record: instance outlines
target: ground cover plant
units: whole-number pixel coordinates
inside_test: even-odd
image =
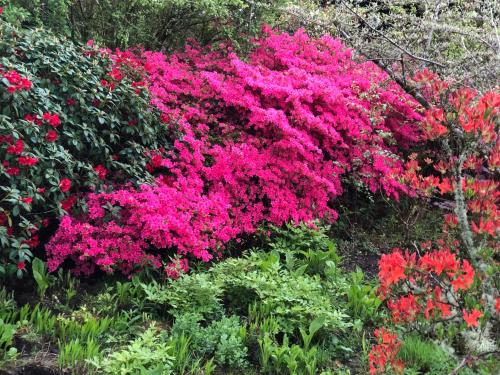
[[[498,374],[500,299],[498,272],[500,97],[496,83],[487,81],[495,47],[496,15],[490,3],[478,10],[477,4],[430,2],[407,3],[335,1],[133,1],[0,1],[0,374],[385,374]],[[393,26],[429,20],[430,31],[416,30],[409,39]],[[464,31],[441,26],[462,8]],[[443,66],[463,56],[473,56],[474,69]],[[484,28],[484,38],[468,32]],[[372,56],[381,40],[380,56]],[[342,37],[321,35],[321,29]]]

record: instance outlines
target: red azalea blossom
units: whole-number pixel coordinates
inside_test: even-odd
[[[74,106],[76,104],[76,100],[72,98],[68,98],[66,101],[66,104],[69,106]]]
[[[396,358],[401,345],[396,335],[391,333],[383,328],[375,329],[375,336],[378,340],[378,345],[373,346],[369,354],[369,362],[370,370],[369,368],[370,375],[382,374],[386,373],[387,366],[390,365],[393,371],[398,374],[402,374],[404,371],[404,366],[402,361]]]
[[[26,166],[32,166],[37,164],[38,162],[38,158],[34,157],[20,156],[18,159],[18,161],[19,165]]]
[[[107,173],[107,169],[102,165],[98,165],[94,167],[94,171],[97,173],[98,177],[100,180],[104,180],[106,177]]]
[[[20,169],[16,167],[11,167],[9,162],[5,160],[2,163],[2,165],[5,169],[6,173],[12,176],[15,176],[19,174],[20,173]]]
[[[63,193],[68,192],[71,188],[71,180],[67,178],[63,178],[62,180],[61,178],[59,185],[60,189]]]
[[[455,291],[463,290],[467,290],[473,285],[474,279],[475,271],[467,260],[463,260],[460,275],[454,280],[451,283]]]
[[[483,316],[483,313],[476,309],[474,309],[469,313],[464,308],[463,312],[463,316],[464,320],[467,324],[467,327],[478,327],[478,319]]]
[[[410,259],[404,257],[400,249],[394,249],[391,254],[383,254],[379,261],[379,278],[383,287],[387,287],[397,282],[406,278],[405,272],[408,265],[414,262],[414,258]]]
[[[18,261],[17,266],[18,270],[23,270],[27,267],[26,266],[25,262],[21,262],[23,261],[19,262]]]
[[[25,198],[21,198],[21,201],[29,205],[32,203],[33,198],[31,197],[23,197]]]
[[[391,309],[394,322],[410,322],[415,320],[420,311],[420,309],[414,296],[410,294],[410,295],[402,297],[395,301],[389,301],[388,304],[389,309]]]
[[[24,116],[24,120],[28,121],[29,122],[34,122],[37,118],[37,116],[33,114],[27,114]]]
[[[9,154],[15,155],[19,155],[23,152],[24,148],[24,142],[20,139],[16,141],[16,143],[7,147],[6,152]]]
[[[76,201],[76,196],[69,196],[69,197],[65,199],[60,202],[62,210],[69,211]]]
[[[42,118],[51,126],[55,128],[59,126],[61,122],[61,121],[58,114],[43,113]]]
[[[58,138],[58,134],[57,132],[53,130],[49,130],[46,135],[45,139],[49,142],[55,142]]]
[[[6,90],[10,93],[13,93],[17,91],[26,90],[30,90],[32,86],[32,82],[26,78],[22,77],[17,71],[11,70],[7,72],[0,71],[0,77],[4,77],[10,83]]]

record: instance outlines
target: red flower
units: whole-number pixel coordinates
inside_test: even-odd
[[[451,282],[452,285],[455,291],[459,291],[460,289],[465,290],[469,289],[472,285],[474,281],[474,277],[475,271],[467,260],[464,260],[462,263],[461,275]]]
[[[7,226],[6,224],[8,223],[8,219],[7,215],[3,212],[0,212],[0,226]]]
[[[496,298],[495,303],[495,309],[497,313],[500,313],[500,298]]]
[[[62,178],[59,184],[60,189],[63,193],[68,192],[71,188],[71,180],[67,178]]]
[[[116,81],[120,81],[123,78],[120,71],[116,68],[113,68],[109,74],[110,77]]]
[[[24,270],[26,266],[25,263],[26,262],[18,262],[17,266],[18,270]]]
[[[34,157],[32,157],[22,156],[18,158],[18,161],[19,165],[28,166],[32,166],[37,164],[38,162],[38,158]]]
[[[94,40],[91,39],[87,41],[86,45],[89,47],[93,47],[94,45]]]
[[[27,90],[31,89],[32,85],[31,81],[30,81],[26,78],[22,77],[17,71],[12,70],[4,73],[3,74],[0,70],[0,74],[2,74],[4,78],[6,78],[10,85],[9,85],[7,89],[9,93],[13,93],[17,91],[23,90]]]
[[[478,319],[483,316],[483,313],[476,309],[473,309],[469,314],[464,308],[463,312],[463,316],[464,320],[467,324],[467,327],[477,327],[478,325]]]
[[[42,187],[38,188],[37,187],[37,192],[41,194],[45,193],[46,189]]]
[[[381,283],[383,287],[387,287],[398,282],[398,281],[406,278],[405,271],[407,267],[414,263],[415,255],[410,256],[409,257],[407,253],[405,258],[399,249],[394,249],[392,254],[383,254],[379,262],[379,276]]]
[[[394,322],[398,322],[405,321],[410,322],[415,320],[417,316],[420,311],[420,309],[414,296],[410,294],[411,295],[402,297],[395,301],[389,301],[387,306],[391,309]]]
[[[54,142],[58,139],[58,135],[56,131],[53,130],[49,130],[46,135],[45,139],[49,142]]]
[[[66,104],[69,106],[74,106],[76,104],[76,100],[72,98],[70,98],[66,100]]]
[[[397,335],[391,333],[383,328],[375,329],[374,335],[378,340],[378,344],[373,346],[369,354],[370,375],[381,374],[386,373],[386,366],[389,364],[395,373],[399,374],[404,372],[404,365],[401,360],[395,358],[397,357],[401,344],[398,340]]]
[[[104,180],[106,177],[107,173],[107,169],[102,165],[98,165],[94,167],[94,170],[97,174],[99,178],[99,179]]]
[[[6,150],[7,153],[9,154],[16,155],[20,155],[24,149],[24,145],[23,141],[19,139],[19,140],[15,141],[17,142],[13,145],[9,145]]]
[[[0,135],[0,143],[12,143],[13,141],[13,139],[11,135]]]
[[[5,161],[2,162],[2,165],[5,169],[7,174],[14,176],[18,175],[20,173],[20,169],[16,167],[10,167],[10,166],[9,162],[5,160]]]
[[[58,114],[43,113],[42,118],[51,126],[55,128],[60,125],[61,121]]]
[[[69,211],[75,202],[76,201],[76,197],[74,196],[69,196],[67,199],[63,200],[60,202],[62,210]]]
[[[29,205],[30,204],[32,203],[33,198],[31,197],[23,197],[25,198],[21,198],[21,201]]]
[[[37,118],[37,116],[33,114],[28,114],[24,116],[24,120],[28,121],[29,122],[34,122]]]

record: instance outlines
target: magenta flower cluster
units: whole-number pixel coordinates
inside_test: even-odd
[[[67,258],[74,259],[80,272],[90,273],[96,266],[109,271],[118,268],[126,273],[143,264],[161,265],[162,256],[152,254],[175,255],[208,261],[221,253],[224,245],[244,234],[253,233],[264,221],[279,225],[289,221],[334,220],[338,217],[332,203],[343,192],[342,178],[365,184],[372,191],[380,190],[396,199],[408,189],[401,182],[403,167],[400,152],[419,139],[417,103],[372,62],[357,62],[339,40],[326,36],[314,40],[301,31],[293,35],[277,33],[265,28],[263,37],[254,41],[254,49],[246,59],[239,58],[227,44],[204,50],[193,43],[182,53],[167,56],[159,52],[143,52],[137,59],[144,71],[146,84],[153,98],[152,105],[159,109],[176,142],[167,156],[152,152],[148,168],[158,176],[155,186],[144,186],[138,191],[125,187],[110,193],[88,196],[89,214],[82,218],[65,217],[59,230],[47,247],[50,269],[54,270]]]

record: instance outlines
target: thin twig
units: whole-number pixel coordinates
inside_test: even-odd
[[[418,60],[444,68],[446,66],[442,64],[424,57],[418,56],[409,51],[405,48],[401,46],[389,38],[383,33],[378,30],[369,24],[367,20],[348,5],[343,1],[340,2],[352,13],[365,24],[369,28],[391,44],[409,56],[416,60]]]

